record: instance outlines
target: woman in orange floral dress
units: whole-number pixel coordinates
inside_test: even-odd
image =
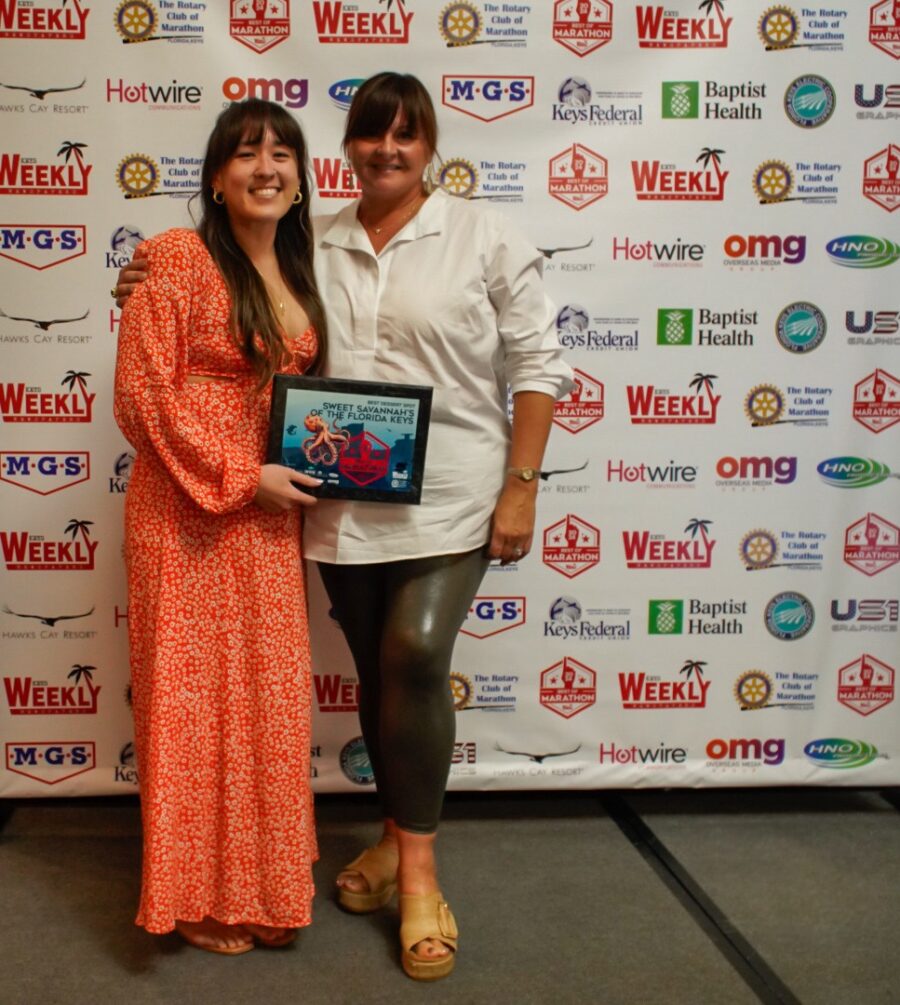
[[[312,864],[317,856],[310,782],[310,664],[305,594],[299,544],[300,507],[315,501],[297,486],[317,483],[280,465],[263,464],[272,374],[317,369],[323,363],[325,322],[312,271],[306,146],[300,128],[281,106],[254,100],[234,105],[221,114],[208,143],[202,182],[202,217],[197,231],[171,230],[145,243],[153,274],[130,299],[121,321],[115,392],[115,417],[137,454],[127,495],[126,534],[132,686],[144,834],[143,883],[137,923],[155,934],[177,930],[189,943],[210,951],[237,955],[260,945],[285,945],[311,920]]]

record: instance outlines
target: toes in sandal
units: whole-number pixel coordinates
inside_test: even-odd
[[[455,919],[442,894],[437,892],[429,894],[401,894],[399,901],[401,918],[400,939],[402,952],[401,961],[405,973],[411,978],[423,981],[436,980],[446,976],[453,970],[458,942],[458,931]],[[448,948],[448,955],[432,958],[421,957],[412,950],[419,943],[428,940],[438,941]]]
[[[380,845],[365,850],[342,870],[342,874],[354,874],[362,878],[368,886],[367,891],[355,891],[338,886],[338,903],[345,909],[353,913],[368,913],[377,910],[388,903],[395,893],[398,862],[398,852],[394,849]]]
[[[280,948],[291,944],[296,940],[297,934],[296,929],[286,929],[279,935],[275,935],[270,931],[267,930],[268,926],[262,926],[251,924],[245,924],[244,926],[256,942],[266,947],[273,948]]]
[[[254,949],[253,941],[231,946],[216,943],[217,937],[211,934],[203,933],[188,933],[176,924],[176,930],[183,940],[190,945],[204,951],[217,954],[234,956],[244,954]]]

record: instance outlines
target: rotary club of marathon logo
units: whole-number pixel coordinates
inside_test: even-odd
[[[790,202],[801,202],[805,204],[829,205],[837,202],[838,187],[835,183],[841,165],[817,162],[792,165],[777,159],[767,159],[759,164],[753,173],[751,184],[761,206]]]
[[[858,382],[854,387],[853,418],[874,433],[880,433],[900,422],[900,380],[884,370],[879,368]]]
[[[861,715],[867,716],[895,700],[895,670],[886,663],[868,654],[863,654],[860,658],[841,667],[838,672],[838,683],[837,696],[840,703]]]
[[[578,56],[583,57],[605,45],[612,39],[613,4],[602,0],[555,0],[553,11],[553,24],[552,33],[554,40]]]
[[[163,41],[182,43],[198,43],[204,40],[204,28],[200,20],[207,10],[208,3],[201,0],[178,0],[177,4],[169,2],[161,4],[164,9],[161,17],[156,5],[146,0],[121,0],[113,15],[114,24],[123,44],[137,44],[146,42]],[[252,4],[247,0],[247,7]]]
[[[465,1],[448,3],[441,11],[438,21],[438,29],[448,49],[475,45],[489,45],[507,47],[523,47],[527,45],[528,21],[532,13],[533,5],[516,3],[487,3],[480,5]]]
[[[162,155],[155,158],[143,153],[130,153],[121,159],[116,169],[116,181],[126,200],[139,199],[154,196],[166,196],[178,198],[190,198],[198,190],[203,158],[181,155]]]
[[[823,426],[828,424],[829,413],[828,400],[832,389],[806,386],[789,386],[788,395],[774,384],[766,383],[753,387],[745,397],[744,406],[745,413],[753,428],[790,424],[808,426]]]
[[[900,148],[892,143],[864,161],[863,184],[863,195],[891,213],[900,206],[900,179],[897,174],[900,170]]]
[[[842,51],[845,38],[844,23],[847,17],[847,11],[833,8],[819,10],[803,8],[804,22],[791,6],[777,5],[766,10],[758,21],[758,34],[767,52],[778,52],[798,48],[816,51]]]
[[[900,562],[900,528],[878,514],[870,513],[846,528],[844,547],[844,562],[869,576],[874,576]]]
[[[871,6],[869,18],[869,40],[872,45],[896,59],[900,59],[900,0],[882,0]]]

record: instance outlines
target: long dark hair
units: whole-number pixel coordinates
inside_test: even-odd
[[[317,289],[313,267],[314,242],[310,216],[310,188],[307,148],[301,128],[291,114],[277,104],[259,99],[250,99],[230,105],[220,114],[209,138],[202,169],[200,198],[202,210],[197,230],[224,279],[232,301],[232,326],[241,349],[258,376],[260,387],[265,386],[288,358],[281,331],[262,278],[233,235],[225,205],[213,201],[213,180],[243,142],[254,144],[261,142],[267,128],[271,130],[278,142],[291,148],[296,155],[302,201],[277,222],[275,250],[282,277],[304,308],[318,335],[318,352],[309,372],[317,373],[323,370],[326,358],[327,330],[324,309]]]
[[[436,151],[438,132],[435,110],[427,90],[418,78],[412,75],[386,71],[376,74],[365,81],[355,93],[346,120],[342,146],[345,153],[349,142],[356,138],[380,136],[390,128],[399,109],[403,111],[409,129],[424,140],[433,155]]]

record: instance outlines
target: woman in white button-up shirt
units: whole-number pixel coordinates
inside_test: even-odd
[[[318,220],[315,255],[321,294],[329,315],[329,376],[428,385],[434,391],[421,506],[322,500],[306,514],[305,555],[316,562],[356,663],[360,682],[360,718],[385,817],[382,839],[348,866],[338,878],[340,904],[360,914],[384,906],[400,887],[402,967],[414,979],[436,979],[451,971],[457,942],[455,922],[438,888],[433,845],[453,750],[455,717],[447,680],[454,641],[490,559],[508,563],[527,555],[532,541],[539,470],[556,399],[570,388],[570,370],[561,360],[552,307],[542,290],[540,254],[496,211],[435,191],[429,195],[422,182],[436,149],[436,119],[427,91],[414,77],[385,72],[367,80],[352,101],[343,146],[361,186],[361,199],[335,215]],[[508,421],[507,388],[513,393],[513,422]]]

